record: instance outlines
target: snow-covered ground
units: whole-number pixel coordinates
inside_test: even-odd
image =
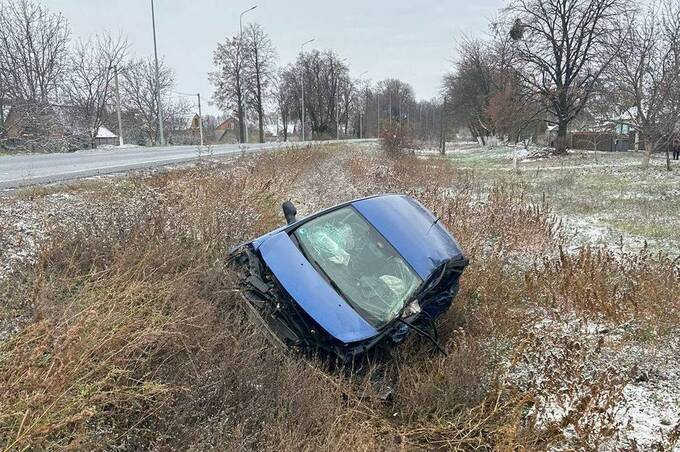
[[[570,151],[568,156],[536,159],[526,157],[539,149],[530,147],[529,152],[521,146],[497,146],[493,148],[483,148],[474,143],[448,143],[446,156],[457,167],[473,171],[476,178],[485,181],[490,186],[500,180],[513,180],[524,184],[529,199],[537,204],[546,201],[563,222],[574,246],[621,243],[625,251],[636,251],[646,247],[680,257],[680,163],[671,161],[672,171],[666,171],[665,155],[655,155],[648,169],[642,169],[642,154],[635,152],[616,152]],[[437,150],[425,150],[423,155],[435,155]],[[513,161],[516,155],[519,161],[516,170]]]

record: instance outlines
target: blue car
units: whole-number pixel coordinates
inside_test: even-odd
[[[426,337],[441,351],[436,335],[435,319],[448,310],[458,290],[460,277],[468,263],[458,243],[433,214],[416,200],[405,195],[389,194],[369,197],[344,203],[297,220],[295,207],[289,202],[283,203],[283,210],[288,224],[248,243],[236,247],[230,254],[230,263],[237,273],[246,307],[265,328],[273,339],[287,347],[306,353],[325,353],[348,362],[372,350],[401,343],[411,331]]]

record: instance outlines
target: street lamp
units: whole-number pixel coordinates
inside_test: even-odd
[[[362,139],[363,132],[362,121],[362,109],[360,105],[359,110],[359,139]],[[359,78],[360,82],[362,78],[368,71],[365,71],[361,73],[358,78]]]
[[[245,94],[241,77],[242,68],[241,55],[241,50],[243,41],[243,37],[242,18],[244,14],[257,8],[257,4],[245,10],[240,14],[239,19],[239,28],[240,32],[239,37],[239,45],[238,49],[239,59],[239,70],[238,74],[239,80],[239,85],[241,92],[242,110],[243,118],[239,118],[239,122],[241,119],[243,123],[245,142],[248,143],[249,141],[248,134],[247,111],[247,102]]]
[[[301,76],[301,117],[302,141],[305,141],[305,114],[304,91],[304,61],[302,61]],[[305,55],[304,54],[304,46],[316,40],[313,38],[301,44],[301,56]]]
[[[152,24],[154,49],[155,67],[156,91],[158,110],[159,136],[160,145],[162,146],[164,143],[164,134],[163,127],[162,110],[160,89],[159,76],[159,67],[157,51],[155,20],[154,2],[155,1],[151,0]]]
[[[340,131],[339,122],[339,76],[338,74],[336,77],[336,140],[339,140],[339,129]],[[341,63],[347,61],[347,58],[342,58],[344,59],[340,60]],[[339,70],[338,73],[339,74]]]

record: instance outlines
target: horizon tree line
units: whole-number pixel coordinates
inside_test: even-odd
[[[160,61],[158,87],[152,58],[137,58],[130,56],[128,39],[121,35],[115,36],[105,31],[93,36],[73,40],[67,19],[60,13],[53,13],[37,0],[0,0],[0,146],[38,150],[70,150],[85,147],[96,147],[95,138],[100,127],[105,125],[112,130],[118,131],[114,88],[116,72],[119,79],[123,128],[126,142],[139,144],[158,143],[158,91],[162,100],[166,133],[172,137],[172,130],[185,127],[187,116],[193,109],[190,102],[173,94],[175,83],[174,72],[164,61]],[[13,109],[19,118],[18,123],[23,132],[20,140],[9,140],[5,121]]]
[[[554,153],[565,154],[568,145],[567,134],[573,125],[586,123],[594,127],[605,128],[615,121],[627,125],[638,134],[644,147],[643,165],[647,166],[652,153],[665,149],[667,156],[672,140],[680,138],[680,0],[655,0],[642,6],[619,0],[512,0],[501,12],[501,19],[491,23],[489,37],[485,39],[464,38],[458,47],[459,57],[452,71],[444,77],[443,92],[449,100],[448,114],[453,128],[465,128],[483,144],[501,139],[519,141],[536,135],[549,126],[555,128]]]

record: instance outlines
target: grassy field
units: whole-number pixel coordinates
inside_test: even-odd
[[[534,160],[524,159],[526,152],[519,148],[500,147],[496,149],[481,149],[474,144],[462,145],[450,144],[447,157],[458,167],[472,169],[478,177],[489,185],[503,181],[525,184],[530,200],[535,203],[548,202],[555,212],[563,217],[572,230],[575,242],[579,244],[611,244],[622,241],[630,249],[639,249],[646,244],[656,251],[666,251],[676,255],[680,254],[680,164],[675,161],[671,173],[666,170],[664,156],[657,156],[648,170],[641,169],[641,154],[632,152],[619,153],[575,151],[566,157]],[[518,171],[513,171],[513,158],[516,152],[519,157]]]
[[[518,175],[512,170],[513,149],[482,151],[461,145],[442,158],[434,154],[388,158],[375,145],[323,147],[246,156],[222,162],[205,161],[194,166],[15,192],[0,201],[0,447],[9,449],[350,450],[677,450],[680,436],[680,299],[680,270],[675,259],[678,215],[671,193],[678,179],[657,166],[643,173],[635,156],[591,154],[521,163]],[[434,354],[430,344],[412,336],[387,359],[359,374],[327,372],[322,362],[305,360],[271,346],[245,316],[224,259],[230,247],[283,224],[280,203],[291,198],[301,215],[350,199],[380,192],[401,192],[415,196],[436,213],[461,244],[471,261],[454,306],[437,325],[448,356]],[[373,395],[371,373],[382,373],[395,388],[394,399],[386,402]]]

